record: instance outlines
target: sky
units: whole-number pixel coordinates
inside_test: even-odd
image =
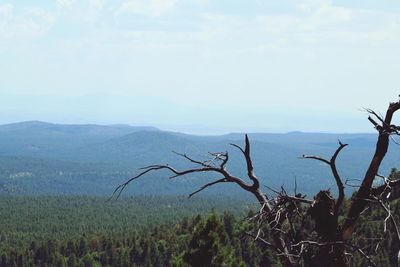
[[[0,0],[0,124],[29,120],[39,120],[60,123],[82,123],[150,125],[170,130],[202,134],[233,132],[277,132],[300,131],[325,132],[368,132],[373,130],[362,108],[366,107],[384,113],[389,101],[398,101],[400,90],[400,0],[374,0],[333,1],[325,0],[74,0],[35,1],[21,0]]]

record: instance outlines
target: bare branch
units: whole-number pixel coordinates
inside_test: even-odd
[[[261,243],[270,248],[271,248],[277,252],[281,254],[284,254],[284,252],[282,251],[277,247],[271,243],[267,241],[258,235],[254,235],[254,234],[250,232],[246,232],[246,236],[247,235],[251,237],[255,239],[254,240],[261,242]]]
[[[343,240],[349,240],[354,231],[355,225],[361,213],[364,209],[368,202],[364,200],[369,198],[373,181],[377,174],[382,161],[386,154],[388,149],[389,143],[389,135],[393,133],[398,134],[398,127],[391,124],[392,119],[395,112],[400,109],[400,102],[393,102],[395,103],[390,103],[385,116],[383,120],[382,125],[377,125],[380,127],[376,127],[379,132],[378,140],[376,146],[375,152],[368,169],[365,175],[362,183],[360,187],[352,201],[346,219],[342,228],[342,236]],[[370,118],[369,117],[370,122],[375,121]]]
[[[209,152],[207,160],[198,160],[187,155],[173,151],[177,155],[194,164],[192,168],[181,170],[176,169],[168,165],[151,165],[140,169],[140,173],[121,184],[115,189],[110,199],[119,197],[129,183],[152,171],[166,170],[173,174],[170,178],[174,178],[192,174],[209,173],[217,176],[210,182],[204,182],[202,186],[187,196],[190,198],[208,188],[220,183],[235,183],[243,189],[255,196],[260,206],[260,211],[251,219],[256,219],[257,230],[256,234],[246,233],[259,242],[276,251],[284,267],[292,267],[301,265],[301,256],[307,251],[306,246],[315,246],[320,247],[313,262],[319,265],[325,256],[333,258],[326,259],[326,263],[330,263],[340,266],[347,266],[347,252],[360,253],[372,266],[376,266],[368,255],[360,248],[348,242],[354,230],[355,224],[359,216],[368,208],[367,203],[376,201],[386,210],[387,216],[384,221],[385,231],[387,222],[391,221],[396,231],[398,241],[400,242],[399,230],[389,207],[384,204],[384,200],[388,200],[393,186],[400,186],[400,179],[395,180],[383,179],[384,184],[372,188],[373,181],[377,175],[381,162],[387,152],[390,135],[400,135],[400,127],[391,124],[392,116],[400,107],[400,102],[390,104],[384,118],[372,110],[365,109],[370,115],[368,119],[378,131],[379,135],[374,156],[353,200],[344,223],[341,228],[338,223],[339,212],[344,200],[344,185],[336,166],[336,161],[340,153],[347,145],[339,141],[339,145],[330,159],[311,155],[303,155],[301,159],[313,159],[328,165],[335,180],[339,195],[335,201],[329,190],[321,190],[312,200],[306,199],[305,195],[297,194],[297,182],[296,177],[294,187],[295,195],[291,197],[283,187],[279,191],[273,189],[270,198],[260,190],[260,182],[254,171],[253,162],[251,156],[251,146],[247,133],[245,137],[244,147],[234,144],[230,144],[241,152],[246,162],[247,178],[233,176],[227,169],[229,157],[228,152]],[[302,229],[306,218],[308,213],[315,222],[312,233],[305,233]],[[264,229],[268,229],[271,240],[264,240]],[[305,239],[313,239],[317,233],[319,242]]]
[[[311,205],[314,201],[307,199],[297,197],[291,196],[287,196],[288,199],[295,202],[301,202],[299,203],[309,204]]]
[[[369,263],[373,266],[377,266],[367,254],[360,248],[356,246],[346,242],[342,241],[327,242],[321,243],[315,241],[307,240],[303,240],[291,246],[294,247],[295,247],[303,245],[311,245],[320,247],[331,246],[335,246],[342,245],[350,247],[359,252],[364,258],[368,260]]]
[[[392,224],[393,228],[395,229],[396,237],[398,244],[400,244],[400,232],[395,219],[390,210],[390,208],[385,205],[382,200],[378,200],[378,201],[381,206],[387,213],[387,217],[385,218],[384,225],[384,230],[386,233],[386,227],[387,229],[386,222],[390,217]],[[400,254],[400,251],[399,252]]]
[[[349,183],[354,181],[361,182],[361,180],[357,179],[346,179],[345,183],[346,185],[347,186],[357,188],[361,187],[360,186],[359,184],[355,184]]]
[[[265,185],[263,186],[265,187],[271,191],[277,194],[280,194],[280,192],[276,190],[269,186]]]
[[[302,159],[312,159],[320,161],[326,164],[330,165],[330,162],[327,160],[323,158],[316,156],[301,155],[303,156],[299,158]]]
[[[136,176],[119,185],[114,191],[111,197],[111,200],[117,193],[117,199],[128,184],[151,171],[161,170],[164,169],[169,171],[175,174],[169,178],[174,178],[194,173],[212,172],[217,173],[224,177],[219,180],[223,181],[235,183],[245,190],[253,194],[257,199],[261,205],[265,205],[266,211],[271,211],[271,207],[269,205],[267,197],[259,189],[259,183],[258,178],[254,175],[252,163],[250,155],[250,144],[247,134],[245,140],[246,146],[245,150],[236,145],[232,145],[239,148],[242,152],[246,159],[249,176],[252,180],[254,184],[250,185],[246,184],[243,180],[228,173],[225,168],[229,158],[227,153],[210,153],[213,157],[221,162],[220,166],[216,167],[192,158],[184,154],[173,152],[176,154],[200,166],[199,168],[193,168],[181,171],[178,170],[168,165],[151,165],[139,169],[143,171]],[[213,183],[211,184],[206,184],[205,188],[215,184],[217,183]]]
[[[230,144],[233,146],[237,148],[241,151],[244,156],[246,161],[247,171],[248,176],[254,184],[251,186],[257,189],[259,188],[259,181],[254,172],[254,169],[250,153],[250,144],[249,139],[247,133],[245,136],[245,149],[241,148],[240,146],[235,144]]]
[[[116,198],[117,200],[120,196],[122,192],[128,184],[144,175],[149,172],[154,170],[158,170],[162,168],[158,167],[156,166],[158,165],[154,165],[150,166],[142,168],[140,169],[144,169],[146,170],[137,175],[129,179],[125,182],[116,187],[116,188],[111,196],[108,200],[108,201],[114,198],[115,194],[117,194]]]
[[[252,180],[254,188],[259,189],[259,181],[257,177],[255,175],[253,165],[251,158],[250,151],[250,144],[249,139],[247,133],[245,136],[245,156],[248,174],[248,177]]]
[[[213,182],[208,183],[204,185],[199,189],[195,191],[190,194],[189,194],[188,198],[190,198],[194,195],[211,186],[219,183],[229,182],[226,178],[222,178],[222,179],[217,180]]]
[[[348,145],[349,144],[343,144],[339,139],[339,147],[338,147],[333,155],[330,160],[327,160],[323,158],[316,156],[308,156],[304,155],[300,158],[309,159],[314,159],[322,162],[330,166],[331,170],[336,182],[338,190],[339,195],[337,200],[336,201],[334,209],[334,214],[337,220],[339,209],[343,201],[345,196],[344,191],[344,186],[342,181],[338,173],[336,165],[336,160],[338,156],[342,149]]]
[[[227,153],[226,151],[223,159],[221,165],[220,164],[221,169],[225,169],[225,167],[229,159],[228,151]]]
[[[240,150],[243,154],[244,156],[245,154],[245,150],[244,152],[243,148],[236,144],[232,143],[230,143],[230,145]]]
[[[338,198],[336,201],[334,212],[336,219],[338,215],[338,212],[343,201],[345,196],[344,191],[344,186],[340,177],[337,170],[336,163],[336,159],[342,149],[348,145],[349,144],[343,144],[339,139],[339,146],[337,150],[335,152],[330,161],[330,166],[336,182],[339,194]]]
[[[383,185],[376,187],[371,188],[371,195],[377,197],[383,193],[386,189],[389,189],[398,186],[400,186],[400,179],[395,179],[397,180],[387,180]]]
[[[379,115],[373,110],[369,108],[364,108],[365,111],[370,114],[374,116],[383,124],[384,124],[384,121],[381,115]]]
[[[156,171],[164,169],[171,171],[171,172],[175,174],[169,178],[174,178],[192,173],[207,172],[215,172],[219,173],[223,175],[225,174],[221,169],[213,167],[207,167],[190,169],[182,171],[179,171],[172,167],[168,165],[151,165],[149,166],[140,168],[140,170],[144,170],[142,172],[135,176],[129,179],[125,182],[116,187],[111,197],[110,196],[110,200],[116,196],[117,200],[120,196],[122,192],[126,187],[128,185],[133,181],[148,173],[152,171]]]
[[[225,165],[226,165],[229,159],[229,157],[228,152],[208,152],[208,154],[212,156],[212,158],[202,163],[209,165],[211,165],[214,161],[220,162],[219,165],[220,169],[223,170],[225,169]]]
[[[185,154],[182,154],[175,151],[171,151],[175,154],[184,158],[193,163],[200,165],[204,167],[211,167],[211,166],[203,162],[195,160]]]

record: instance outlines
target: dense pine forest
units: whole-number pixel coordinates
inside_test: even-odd
[[[110,195],[114,188],[128,177],[136,175],[139,168],[152,164],[167,163],[178,168],[185,169],[191,166],[171,151],[182,153],[201,158],[207,157],[209,151],[228,151],[230,156],[229,169],[238,176],[246,176],[245,165],[238,150],[228,144],[230,143],[243,144],[243,134],[237,133],[215,136],[200,136],[159,130],[145,127],[88,125],[65,125],[31,121],[0,126],[0,194],[39,195]],[[286,134],[258,133],[248,134],[252,141],[254,165],[261,183],[278,189],[283,184],[288,191],[294,188],[294,177],[303,182],[298,183],[298,190],[310,196],[315,194],[322,188],[334,188],[335,184],[328,167],[297,159],[304,154],[312,154],[324,156],[330,155],[335,148],[338,139],[350,145],[337,161],[343,177],[352,179],[361,177],[373,154],[377,135],[373,133],[367,134],[338,134],[291,132]],[[202,186],[205,179],[213,179],[205,174],[201,176],[188,176],[188,179],[165,179],[167,173],[155,172],[146,179],[137,180],[136,186],[127,187],[124,194],[138,195],[147,194],[174,195],[183,195],[191,193],[193,189]],[[388,175],[391,168],[397,165],[400,159],[398,149],[394,146],[389,152],[382,165],[382,175]],[[203,193],[247,196],[247,194],[235,186],[212,187]],[[352,189],[346,187],[346,193],[350,194]],[[154,184],[159,185],[154,192]]]
[[[207,150],[217,149],[222,152],[227,143],[237,141],[237,136],[211,137],[198,137],[152,130],[148,132],[137,132],[126,135],[131,129],[106,128],[106,134],[102,135],[90,125],[83,128],[33,123],[25,123],[0,127],[0,140],[2,144],[0,161],[0,267],[21,266],[192,266],[283,266],[277,251],[254,237],[259,229],[265,241],[271,240],[269,224],[262,224],[253,217],[261,213],[259,204],[238,186],[228,185],[212,188],[191,199],[184,195],[200,187],[212,177],[191,176],[179,179],[165,179],[166,172],[155,173],[145,179],[140,179],[127,189],[119,199],[109,199],[115,186],[128,177],[137,176],[137,167],[157,161],[171,163],[182,169],[192,166],[183,162],[170,151],[175,149],[197,155]],[[332,195],[337,194],[328,169],[296,158],[304,152],[316,152],[326,156],[333,149],[336,135],[291,133],[284,135],[252,135],[255,139],[255,164],[260,171],[261,186],[274,196],[274,189],[288,190],[296,196],[296,188],[303,193],[300,197],[311,199],[316,190],[332,189]],[[355,249],[349,249],[351,266],[369,266],[369,259],[379,266],[396,266],[398,245],[387,212],[375,202],[363,211],[362,218],[351,241],[355,248],[360,248],[364,255]],[[352,193],[358,190],[359,173],[365,166],[371,154],[375,135],[342,135],[343,139],[352,143],[354,147],[337,162],[350,182],[346,187],[346,195],[349,199]],[[309,207],[305,205],[298,212],[299,216],[292,228],[301,229],[299,234],[307,233],[307,240],[318,240],[315,222],[307,211]],[[246,167],[236,151],[231,151],[233,160],[227,166],[240,176],[245,175]],[[390,209],[396,221],[400,221],[398,213],[400,207],[399,192],[393,189]],[[392,150],[388,161],[384,162],[384,176],[398,158]],[[338,219],[344,222],[350,203],[347,199],[341,208]],[[313,248],[307,248],[302,255],[301,261],[316,254]],[[390,179],[398,179],[400,175],[396,170],[391,170]],[[88,140],[96,140],[102,144],[88,144]],[[122,131],[118,136],[111,135],[115,130]],[[31,143],[40,142],[40,146],[32,147]],[[39,133],[27,135],[35,129]],[[75,142],[65,142],[70,137]],[[63,147],[56,147],[60,144],[68,144]]]
[[[109,199],[117,183],[137,174],[136,170],[129,166],[132,162],[139,167],[143,158],[141,152],[149,151],[158,156],[160,151],[144,146],[143,137],[148,138],[149,133],[143,134],[139,132],[120,139],[116,147],[114,141],[105,141],[107,149],[99,151],[90,146],[84,150],[78,141],[76,153],[70,153],[72,148],[61,149],[69,155],[46,158],[52,153],[59,150],[47,143],[41,149],[21,144],[22,152],[10,155],[4,148],[0,160],[0,266],[171,266],[282,266],[278,252],[253,237],[261,230],[267,243],[271,238],[269,226],[254,219],[256,214],[261,214],[259,203],[237,187],[225,185],[207,190],[203,194],[190,199],[181,194],[192,192],[211,177],[191,177],[179,179],[165,179],[166,173],[155,173],[145,179],[139,179],[117,199]],[[296,189],[307,188],[300,197],[312,199],[315,189],[332,189],[332,195],[337,194],[328,169],[297,159],[301,152],[314,151],[325,155],[333,148],[330,135],[312,135],[305,141],[304,134],[294,133],[277,137],[277,144],[266,144],[264,139],[275,137],[254,135],[256,160],[254,164],[261,168],[261,174],[267,181],[260,180],[263,187],[274,196],[274,189],[288,190],[296,196]],[[387,212],[375,202],[362,212],[362,218],[351,241],[355,248],[350,250],[349,266],[369,266],[370,261],[379,266],[397,266],[397,253],[399,246]],[[160,138],[166,156],[161,160],[171,162],[181,168],[189,166],[182,163],[171,150],[177,146],[179,150],[199,154],[203,149],[222,148],[234,136],[222,141],[210,137],[198,138],[151,131],[152,135]],[[349,199],[359,186],[355,169],[362,169],[373,150],[368,145],[375,136],[351,136],[342,136],[345,140],[355,142],[355,150],[349,152],[338,163],[345,170],[344,177],[349,177],[350,184],[346,184],[346,195]],[[298,211],[299,216],[293,227],[302,229],[299,234],[308,233],[307,240],[318,240],[317,228],[306,204]],[[394,189],[391,196],[390,209],[396,221],[400,221],[398,213],[400,206],[398,189]],[[233,150],[233,162],[228,166],[241,176],[247,170]],[[339,220],[344,221],[351,201],[346,200],[340,209]],[[302,149],[283,153],[283,148],[293,143]],[[310,247],[302,255],[301,261],[316,254]],[[383,169],[389,170],[396,157],[390,156]],[[393,169],[389,179],[400,179],[400,173]],[[278,178],[268,179],[276,173],[284,175],[290,182]],[[84,158],[84,151],[89,151],[97,158]],[[148,155],[145,160],[148,164],[153,163],[154,157]],[[362,153],[364,162],[353,161]],[[132,146],[139,150],[138,154],[132,155]],[[209,138],[213,139],[212,146],[205,146]],[[286,164],[270,163],[275,159]],[[104,162],[110,154],[113,161]],[[305,176],[296,175],[304,170]],[[16,140],[25,140],[25,135]],[[303,145],[294,140],[303,140]],[[97,160],[100,154],[104,161]],[[263,168],[273,170],[267,173]],[[284,173],[288,168],[294,171]],[[48,140],[41,137],[37,140]]]
[[[284,1],[262,0],[70,0],[30,1],[0,0],[0,267],[349,267],[400,267],[400,93],[399,89],[400,35],[400,1],[288,0]]]
[[[254,230],[257,226],[249,219],[256,210],[254,203],[233,198],[197,198],[188,200],[184,197],[174,197],[146,196],[123,198],[108,203],[105,197],[1,197],[0,211],[2,215],[0,219],[0,267],[25,266],[183,266],[279,266],[275,253],[246,234]],[[378,207],[371,206],[364,214],[363,221],[354,237],[356,243],[367,252],[378,266],[395,266],[398,246],[394,241],[392,230],[388,224],[388,230],[384,234],[384,220],[387,214]],[[355,253],[350,266],[366,266],[366,259]],[[399,220],[400,201],[393,201],[391,207],[397,221]],[[313,227],[310,218],[305,217],[309,221],[305,227]]]
[[[65,240],[78,239],[83,236],[102,235],[108,234],[121,237],[140,233],[144,230],[150,230],[157,225],[178,223],[185,217],[206,214],[212,209],[220,212],[229,211],[236,215],[242,216],[250,209],[252,204],[237,200],[233,198],[201,197],[194,199],[189,199],[185,196],[147,196],[123,197],[114,202],[105,197],[71,196],[50,196],[46,197],[14,196],[2,196],[0,202],[0,251],[14,250],[29,245],[31,241],[41,242],[53,239],[60,241]]]

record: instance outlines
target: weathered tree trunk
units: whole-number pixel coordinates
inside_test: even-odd
[[[230,174],[227,169],[227,163],[229,159],[228,152],[209,153],[211,159],[207,161],[196,160],[184,154],[175,153],[198,167],[180,171],[168,165],[152,165],[142,168],[142,172],[123,183],[116,188],[113,194],[119,196],[126,186],[134,180],[152,171],[167,170],[174,174],[171,178],[197,173],[210,173],[219,176],[212,182],[207,183],[189,195],[191,197],[207,188],[220,183],[233,183],[255,196],[261,206],[258,217],[260,224],[268,224],[271,240],[263,240],[260,227],[256,235],[247,233],[256,240],[261,242],[278,253],[280,261],[284,267],[307,266],[314,267],[345,267],[349,265],[345,250],[350,247],[361,254],[372,266],[376,266],[369,257],[359,248],[353,245],[349,241],[354,231],[359,217],[369,201],[376,201],[391,214],[382,201],[384,192],[400,185],[400,179],[390,181],[385,179],[385,184],[375,188],[372,186],[382,161],[388,149],[390,135],[400,135],[400,127],[391,124],[393,114],[400,109],[400,102],[390,103],[384,119],[371,110],[366,109],[371,115],[368,119],[378,131],[379,135],[374,156],[357,193],[353,198],[350,207],[343,224],[339,225],[338,219],[340,210],[345,196],[343,183],[336,167],[336,159],[342,149],[348,145],[339,142],[339,146],[330,160],[315,156],[303,156],[302,158],[318,160],[330,166],[338,191],[338,199],[334,199],[329,191],[321,191],[311,200],[306,199],[303,195],[297,193],[293,196],[289,196],[282,186],[280,192],[273,190],[277,196],[268,196],[261,191],[259,179],[254,173],[250,150],[250,144],[247,134],[245,138],[245,145],[244,150],[240,145],[231,144],[241,151],[246,161],[247,175],[247,180]],[[294,230],[296,221],[293,217],[304,218],[300,213],[300,209],[304,214],[304,209],[298,207],[305,204],[310,206],[307,212],[315,222],[316,237],[309,233],[303,236],[301,231]],[[396,231],[398,240],[400,243],[400,232],[392,216],[392,223]]]
[[[315,223],[315,230],[318,234],[320,238],[320,244],[326,244],[328,245],[319,246],[317,254],[307,262],[307,266],[344,267],[348,266],[345,255],[344,245],[336,244],[342,242],[338,229],[337,219],[334,213],[335,205],[335,201],[330,192],[328,191],[320,191],[315,197],[315,201],[308,211]]]

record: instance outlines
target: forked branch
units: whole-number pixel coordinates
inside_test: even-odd
[[[300,241],[299,243],[292,245],[294,247],[301,246],[303,247],[304,245],[322,247],[326,247],[345,246],[349,247],[355,251],[356,251],[362,255],[370,264],[370,265],[375,267],[377,266],[367,254],[360,248],[352,244],[341,241],[327,242],[321,243],[316,241],[308,240],[303,240],[305,241]],[[302,251],[304,250],[303,248]]]
[[[308,159],[312,159],[320,161],[330,166],[333,175],[335,179],[338,190],[338,197],[335,203],[334,212],[335,218],[339,217],[338,216],[338,212],[343,201],[345,196],[344,191],[344,186],[336,166],[336,160],[338,156],[342,149],[348,145],[349,144],[343,144],[339,139],[339,147],[338,147],[333,155],[330,160],[325,159],[317,156],[310,156],[304,155],[300,158]]]
[[[329,191],[322,190],[315,196],[313,201],[305,198],[307,196],[295,192],[295,196],[289,196],[282,186],[281,191],[271,190],[276,193],[269,198],[260,189],[260,182],[254,171],[249,138],[246,134],[244,148],[236,144],[230,144],[240,151],[246,161],[247,178],[242,179],[231,174],[227,169],[229,157],[228,152],[209,153],[210,158],[204,161],[195,159],[185,154],[173,152],[191,163],[191,168],[179,170],[166,164],[162,165],[151,165],[140,169],[140,173],[121,184],[114,191],[111,198],[118,198],[126,187],[133,181],[152,171],[166,170],[172,174],[171,179],[187,175],[209,173],[216,179],[205,182],[200,188],[189,194],[189,198],[202,191],[215,185],[223,183],[235,183],[243,189],[255,196],[260,206],[260,212],[252,218],[258,218],[258,230],[256,234],[248,234],[258,241],[277,252],[284,267],[299,266],[306,247],[317,247],[314,263],[323,262],[323,266],[347,266],[346,251],[354,252],[358,251],[368,261],[370,265],[375,266],[370,257],[359,248],[348,242],[354,230],[357,220],[364,210],[367,204],[372,201],[379,202],[388,214],[384,222],[386,228],[386,222],[391,221],[396,231],[397,238],[400,243],[400,233],[390,209],[384,204],[383,200],[388,200],[393,187],[400,186],[400,179],[394,180],[384,179],[384,184],[376,187],[372,186],[380,165],[387,151],[390,135],[400,135],[400,127],[392,124],[393,114],[400,109],[400,102],[390,104],[384,118],[372,110],[365,109],[370,115],[368,119],[379,133],[376,149],[368,169],[356,194],[352,201],[343,225],[338,224],[339,211],[343,203],[345,196],[343,183],[336,166],[336,161],[340,153],[347,145],[339,141],[339,145],[330,159],[314,156],[304,155],[300,158],[317,160],[329,166],[336,183],[338,194],[336,201],[331,195]],[[314,229],[318,236],[317,240],[306,240],[313,236],[302,232],[305,215],[304,206],[308,206],[307,212],[315,221]],[[271,240],[265,240],[262,232],[263,228],[270,231]]]
[[[254,172],[254,169],[253,164],[251,159],[250,150],[250,144],[249,139],[247,133],[245,136],[245,149],[241,148],[240,146],[235,144],[230,144],[233,146],[237,148],[241,151],[244,156],[246,161],[247,171],[248,176],[251,180],[253,183],[253,185],[252,185],[255,189],[259,189],[260,185],[259,186],[259,181]]]
[[[393,114],[400,109],[400,102],[394,102],[389,104],[384,119],[375,112],[369,109],[365,110],[372,115],[367,119],[372,123],[379,134],[374,155],[364,177],[364,178],[360,187],[353,199],[348,212],[347,217],[342,228],[342,236],[343,240],[349,240],[352,234],[353,234],[356,223],[360,215],[365,208],[368,202],[367,199],[370,199],[371,195],[374,191],[372,188],[373,182],[378,173],[381,163],[387,152],[389,144],[389,135],[399,135],[399,127],[395,125],[392,125]],[[379,122],[379,123],[374,119],[371,116],[375,117]]]
[[[226,166],[229,156],[227,152],[213,153],[208,153],[212,157],[210,160],[204,161],[197,160],[187,155],[173,151],[177,155],[182,157],[188,161],[197,165],[199,167],[186,169],[187,170],[180,171],[172,167],[167,164],[163,165],[151,165],[140,169],[142,172],[116,187],[111,197],[112,198],[118,198],[126,187],[129,184],[133,181],[152,171],[167,170],[174,174],[169,178],[174,178],[196,173],[206,173],[206,172],[218,174],[222,177],[212,182],[205,184],[199,189],[191,193],[189,197],[207,188],[220,183],[224,183],[228,182],[235,183],[245,190],[255,195],[260,204],[265,206],[265,207],[269,212],[271,209],[268,203],[266,195],[259,190],[259,181],[254,172],[250,151],[250,144],[247,134],[245,137],[245,149],[243,149],[239,146],[235,144],[231,144],[240,149],[244,156],[245,157],[248,175],[252,182],[250,185],[240,178],[233,176],[226,170]]]
[[[194,195],[202,191],[208,187],[210,187],[216,184],[220,183],[229,182],[226,178],[221,178],[223,179],[219,179],[213,182],[208,183],[204,185],[199,189],[189,194],[188,198],[190,198]]]
[[[169,178],[175,178],[191,174],[208,173],[221,176],[214,181],[206,183],[197,190],[188,195],[189,198],[202,191],[217,184],[224,183],[234,183],[238,185],[246,191],[254,195],[260,204],[262,213],[270,225],[274,225],[272,232],[273,245],[281,253],[280,258],[285,267],[292,267],[294,262],[290,255],[288,247],[280,229],[282,223],[285,217],[279,215],[282,213],[281,208],[271,207],[267,197],[260,189],[260,185],[259,180],[255,174],[251,156],[249,136],[245,135],[245,149],[235,144],[230,144],[240,150],[245,158],[248,178],[252,181],[248,183],[244,180],[229,173],[226,167],[229,157],[228,152],[218,153],[209,153],[211,158],[205,161],[197,160],[185,154],[174,152],[174,153],[197,166],[197,167],[187,169],[180,171],[168,165],[151,165],[140,169],[140,173],[121,184],[115,189],[110,199],[119,197],[125,188],[133,181],[152,171],[166,170],[174,174]],[[307,203],[311,202],[299,197],[293,199],[288,196],[287,201]],[[257,239],[260,240],[261,236]]]

